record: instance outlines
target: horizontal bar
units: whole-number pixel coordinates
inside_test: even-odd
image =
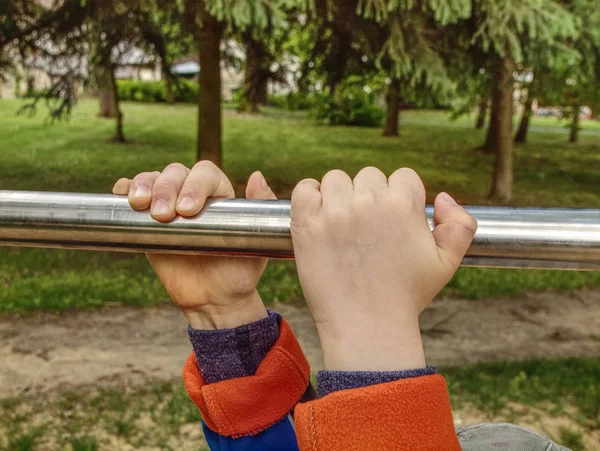
[[[141,212],[132,210],[126,197],[113,195],[15,191],[0,191],[0,245],[11,246],[50,247],[137,252],[203,253],[236,256],[264,256],[274,258],[294,258],[290,231],[290,201],[260,201],[240,199],[210,201],[200,214],[191,219],[177,218],[166,225],[152,219],[147,211]],[[463,262],[465,266],[567,269],[574,270],[600,270],[600,210],[515,208],[511,207],[466,207],[478,221],[479,229]],[[434,227],[432,206],[426,206],[426,213],[430,226]]]

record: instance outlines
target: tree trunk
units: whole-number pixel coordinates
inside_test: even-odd
[[[210,160],[221,168],[222,162],[221,88],[220,57],[220,45],[224,27],[221,23],[204,11],[202,11],[202,26],[199,31],[198,49],[200,69],[198,80],[199,84],[198,105],[198,128],[197,151],[197,160]]]
[[[117,107],[117,103],[115,102],[116,94],[112,80],[111,70],[106,68],[98,68],[96,75],[96,79],[98,86],[98,94],[100,105],[100,110],[98,114],[100,117],[111,118],[116,118],[118,114]]]
[[[527,99],[525,103],[523,112],[519,127],[514,139],[515,143],[525,143],[527,135],[529,122],[532,112],[533,96],[529,92]]]
[[[163,77],[165,81],[166,95],[166,103],[170,105],[175,104],[175,96],[173,88],[173,78],[171,74],[169,73],[167,69],[163,69]]]
[[[114,70],[110,70],[110,77],[113,96],[113,101],[115,106],[116,112],[116,120],[115,141],[122,143],[126,142],[123,130],[123,114],[120,109],[115,75]]]
[[[393,137],[399,135],[398,127],[400,108],[400,97],[399,88],[400,83],[398,79],[392,79],[391,83],[390,83],[386,97],[386,121],[383,132],[383,136]]]
[[[238,111],[256,113],[259,111],[259,104],[266,104],[266,86],[268,79],[268,64],[266,61],[266,53],[262,43],[254,38],[251,29],[243,34],[243,39],[246,49],[246,61],[243,92]]]
[[[486,141],[482,150],[487,153],[493,153],[497,151],[495,144],[497,138],[498,128],[497,130],[498,118],[498,111],[497,98],[496,100],[492,94],[492,102],[490,116],[490,120],[486,136]],[[494,89],[491,90],[494,91]]]
[[[496,67],[492,76],[492,118],[489,126],[493,131],[489,144],[490,148],[496,155],[492,185],[490,197],[502,201],[509,201],[512,197],[513,175],[513,148],[512,125],[513,84],[512,75],[514,62],[508,55],[500,59],[500,64]]]
[[[578,142],[579,122],[579,116],[580,106],[576,104],[573,108],[573,116],[570,129],[570,133],[569,142],[574,143]]]
[[[33,97],[35,94],[35,77],[31,75],[27,75],[26,78],[26,90],[25,97]]]
[[[259,105],[267,105],[268,103],[268,86],[269,78],[267,75],[266,77],[262,77],[262,78],[259,83],[259,85],[257,89],[257,101]]]
[[[475,128],[477,130],[483,129],[483,128],[485,124],[485,120],[487,115],[488,105],[488,100],[487,98],[485,99],[480,101],[478,105],[478,114],[476,123]]]

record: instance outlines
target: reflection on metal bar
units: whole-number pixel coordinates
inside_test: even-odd
[[[168,224],[158,223],[148,213],[131,210],[126,197],[110,195],[15,191],[0,191],[0,245],[12,246],[51,247],[139,252],[203,253],[237,256],[265,256],[273,258],[294,258],[290,233],[290,201],[253,201],[242,199],[211,201],[199,215],[190,219],[177,218]],[[600,270],[600,210],[515,208],[509,207],[466,207],[479,223],[479,228],[463,264],[467,266],[568,269],[573,270]],[[431,227],[433,227],[433,209],[429,205],[425,210]]]

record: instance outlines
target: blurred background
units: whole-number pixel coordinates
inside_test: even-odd
[[[280,198],[288,198],[295,184],[304,177],[319,178],[334,167],[354,175],[363,166],[374,165],[389,174],[402,165],[414,168],[425,182],[429,203],[439,191],[447,191],[463,204],[600,208],[600,0],[0,0],[0,189],[109,193],[116,179],[163,168],[174,160],[190,166],[200,159],[212,160],[227,172],[242,197],[247,176],[260,169]],[[100,252],[0,248],[0,450],[205,449],[198,412],[184,392],[179,375],[189,349],[183,318],[175,311],[143,256]],[[482,421],[511,421],[534,429],[575,450],[600,450],[600,273],[462,268],[421,320],[429,364],[441,366],[448,378],[457,426]],[[293,262],[271,262],[259,286],[264,302],[288,316],[316,372],[321,364],[317,337],[305,309]]]

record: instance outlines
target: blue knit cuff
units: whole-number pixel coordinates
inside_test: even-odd
[[[199,370],[204,380],[208,384],[215,383],[223,380],[253,375],[264,358],[273,346],[279,337],[279,328],[281,320],[281,315],[267,309],[268,317],[233,329],[207,330],[197,330],[188,325],[188,335],[196,357]]]
[[[406,370],[381,372],[373,371],[345,371],[325,370],[318,373],[316,379],[318,396],[322,397],[330,393],[341,390],[358,388],[378,384],[385,383],[407,378],[411,378],[435,374],[437,371],[436,367],[429,366],[424,368]]]

